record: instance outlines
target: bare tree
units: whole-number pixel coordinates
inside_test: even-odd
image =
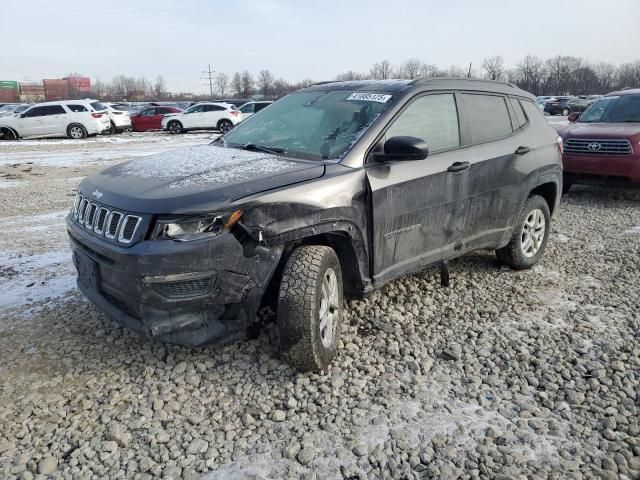
[[[155,83],[153,87],[153,92],[157,100],[161,100],[165,99],[167,94],[167,90],[165,81],[162,75],[158,75],[156,79]]]
[[[249,71],[246,70],[242,72],[241,78],[242,90],[242,94],[243,98],[248,98],[251,94],[254,87],[254,79]]]
[[[399,69],[398,72],[398,78],[411,79],[415,79],[420,77],[422,66],[422,62],[418,59],[408,59]]]
[[[436,65],[430,64],[422,64],[420,68],[419,76],[423,78],[428,78],[440,76],[440,71]]]
[[[599,87],[596,93],[605,93],[611,91],[615,88],[616,74],[616,67],[612,64],[605,62],[601,62],[594,66],[595,73],[598,79]]]
[[[257,83],[260,90],[266,99],[272,94],[272,90],[274,79],[272,73],[268,70],[263,70],[259,71],[258,79]]]
[[[224,73],[220,73],[215,79],[215,87],[217,94],[221,97],[225,97],[226,92],[229,85],[229,81],[228,76]]]
[[[516,76],[510,80],[521,88],[537,95],[541,94],[542,84],[544,79],[545,73],[543,62],[540,58],[530,55],[526,55],[516,68]]]
[[[366,75],[350,70],[348,71],[343,73],[336,76],[335,79],[338,81],[348,81],[361,80],[365,79]]]
[[[372,79],[387,79],[391,78],[393,70],[391,63],[387,59],[382,61],[374,64],[370,72]]]
[[[231,88],[233,92],[233,94],[237,97],[241,97],[242,95],[243,90],[242,75],[240,72],[235,72],[232,78],[231,83]]]
[[[485,58],[481,67],[485,70],[487,78],[491,80],[501,80],[504,76],[505,72],[504,67],[504,62],[502,56],[493,56]]]

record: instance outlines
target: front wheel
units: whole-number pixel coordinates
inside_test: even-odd
[[[520,270],[530,268],[537,263],[545,251],[551,226],[549,206],[544,198],[538,195],[532,195],[526,202],[516,225],[510,242],[503,248],[496,250],[497,259],[512,268]]]
[[[168,124],[168,129],[170,133],[175,134],[179,134],[183,132],[183,127],[181,123],[177,121],[173,121]]]
[[[223,135],[225,134],[233,128],[233,124],[230,120],[222,119],[218,124],[218,129]]]
[[[87,132],[83,125],[77,124],[73,124],[68,127],[67,132],[68,136],[73,139],[82,139],[87,138]]]
[[[278,302],[277,327],[281,354],[293,366],[303,370],[325,370],[333,360],[337,354],[343,310],[343,284],[340,263],[333,248],[325,246],[301,246],[293,251],[285,266],[280,286]]]

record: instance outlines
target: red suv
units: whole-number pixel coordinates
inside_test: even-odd
[[[564,192],[568,191],[572,184],[602,184],[632,187],[640,187],[640,89],[629,89],[611,93],[598,99],[582,114],[573,113],[569,117],[570,125],[560,129],[559,134],[563,137],[564,149],[563,159],[564,175]]]
[[[164,115],[171,113],[179,113],[183,111],[179,108],[168,106],[154,106],[145,109],[136,114],[131,116],[131,121],[135,131],[162,130],[162,125],[161,125]]]

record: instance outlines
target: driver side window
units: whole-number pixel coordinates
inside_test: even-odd
[[[411,136],[425,140],[429,147],[430,153],[460,146],[459,122],[454,94],[434,94],[421,97],[411,103],[390,126],[386,133],[386,139],[396,136]]]

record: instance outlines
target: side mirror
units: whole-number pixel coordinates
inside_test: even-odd
[[[26,118],[26,114],[22,113],[24,114],[20,114],[19,117],[22,118]]]
[[[572,112],[574,113],[570,113],[567,118],[569,122],[573,123],[574,122],[580,117],[580,114],[577,112]]]
[[[397,161],[420,160],[427,158],[429,151],[427,143],[422,139],[416,137],[406,136],[396,136],[388,139],[384,144],[382,152],[373,152],[373,159],[376,161]]]

